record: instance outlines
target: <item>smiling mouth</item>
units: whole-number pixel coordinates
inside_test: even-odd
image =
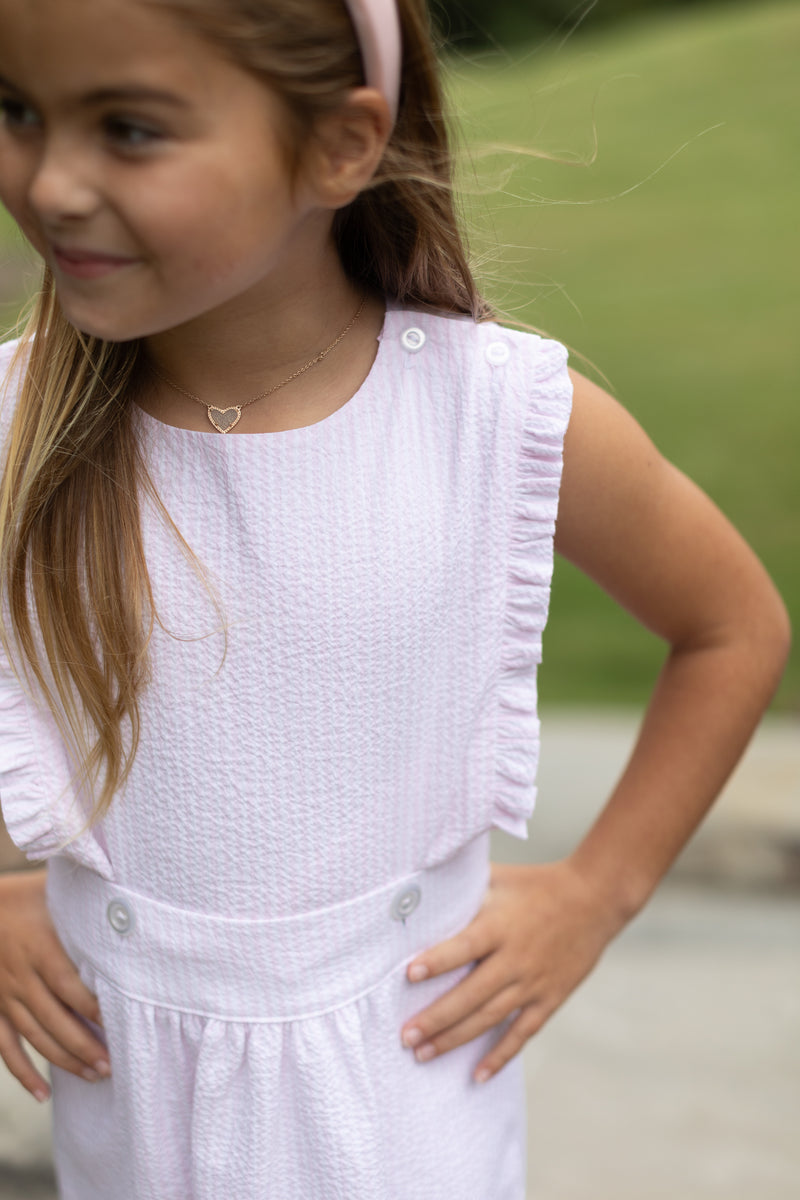
[[[92,253],[87,251],[67,250],[53,246],[53,256],[55,264],[62,273],[75,277],[91,279],[104,276],[134,264],[137,260],[133,259]]]

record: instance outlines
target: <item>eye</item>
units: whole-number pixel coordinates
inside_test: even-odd
[[[7,96],[0,98],[0,122],[4,127],[16,130],[36,127],[39,123],[39,116],[31,107],[19,100]]]
[[[107,117],[103,123],[104,132],[108,140],[118,148],[135,151],[146,148],[163,139],[164,135],[161,131],[139,121],[120,117]]]

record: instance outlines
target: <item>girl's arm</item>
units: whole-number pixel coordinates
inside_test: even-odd
[[[34,865],[11,843],[0,815],[0,847],[4,851],[0,873],[0,1059],[26,1090],[43,1102],[50,1094],[50,1087],[24,1048],[23,1037],[52,1063],[85,1079],[95,1080],[108,1073],[105,1066],[98,1072],[98,1065],[107,1063],[107,1050],[80,1017],[98,1024],[102,1023],[97,999],[85,986],[58,938],[48,911],[45,892],[47,867]]]
[[[639,910],[702,819],[743,752],[780,679],[789,650],[790,628],[784,605],[757,557],[704,493],[659,454],[633,418],[604,391],[574,372],[574,413],[566,439],[564,472],[556,534],[556,549],[602,587],[646,627],[667,641],[670,647],[630,761],[609,802],[571,859],[625,922]]]
[[[410,982],[474,963],[462,981],[404,1024],[402,1038],[423,1061],[473,1039],[513,1016],[513,1021],[476,1069],[475,1078],[489,1077],[516,1054],[590,971],[611,939],[638,912],[707,811],[741,755],[780,678],[788,653],[790,633],[785,607],[758,559],[711,501],[679,471],[662,458],[633,418],[605,392],[574,372],[574,406],[567,436],[555,547],[670,646],[629,763],[601,814],[573,853],[562,862],[525,866],[493,864],[490,885],[480,912],[460,934],[423,952],[406,968]]]

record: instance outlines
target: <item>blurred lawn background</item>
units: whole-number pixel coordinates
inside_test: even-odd
[[[505,315],[546,331],[589,359],[606,378],[573,355],[572,365],[608,388],[641,422],[660,449],[707,491],[755,547],[783,594],[796,624],[800,619],[800,345],[798,322],[800,91],[800,4],[776,3],[726,4],[643,13],[612,28],[449,60],[449,92],[471,161],[463,170],[466,211],[487,292]],[[542,703],[638,704],[646,698],[665,648],[567,563],[558,561],[541,678]],[[794,655],[774,707],[800,712],[800,656]],[[491,151],[497,143],[543,152],[564,162]],[[501,171],[507,172],[504,193],[487,194]]]
[[[509,318],[534,325],[571,346],[574,365],[609,388],[638,418],[663,452],[708,491],[756,549],[778,584],[796,622],[800,617],[800,420],[797,318],[798,188],[800,4],[784,1],[645,11],[615,26],[563,39],[557,33],[528,45],[448,56],[451,107],[462,122],[469,159],[462,172],[466,213],[489,296]],[[558,562],[541,679],[542,703],[642,704],[662,660],[665,648],[566,563]],[[0,321],[9,326],[17,313],[23,245],[0,209]],[[796,654],[776,700],[778,709],[800,712],[800,663]],[[561,162],[491,150],[500,142],[544,153]],[[586,355],[606,377],[595,374],[576,354]]]

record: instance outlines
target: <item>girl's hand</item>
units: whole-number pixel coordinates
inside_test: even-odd
[[[406,1046],[414,1046],[418,1060],[423,1062],[480,1036],[519,1009],[517,1017],[477,1068],[473,1078],[482,1083],[507,1063],[542,1026],[591,970],[623,922],[611,912],[569,860],[541,865],[491,864],[490,884],[480,912],[459,934],[423,952],[407,967],[408,980],[436,976],[479,959],[467,977],[404,1025],[401,1038]],[[425,967],[426,975],[415,975],[415,969]]]
[[[98,1000],[84,985],[73,962],[69,959],[55,932],[45,902],[46,869],[0,874],[0,1056],[16,1079],[41,1102],[48,1098],[51,1090],[20,1043],[22,1036],[51,1063],[92,1082],[110,1073],[107,1050],[78,1017],[101,1025]]]

